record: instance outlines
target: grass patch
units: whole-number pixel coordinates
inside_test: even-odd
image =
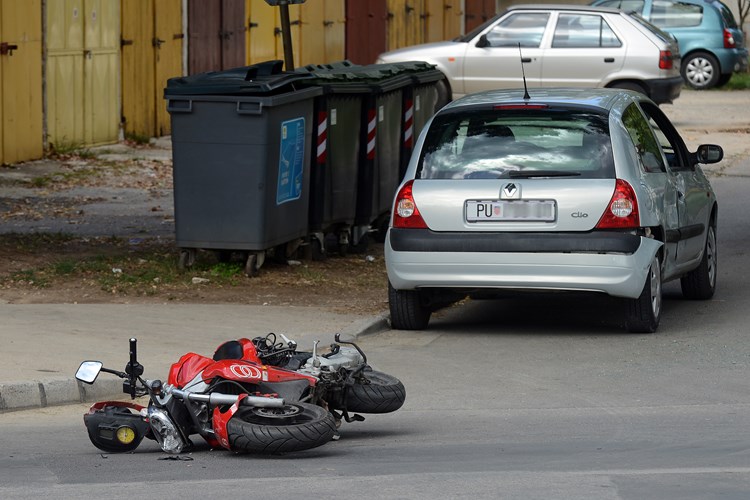
[[[732,77],[726,85],[721,88],[723,90],[743,90],[750,89],[750,72],[746,72],[744,73],[734,73]]]
[[[135,133],[125,133],[125,139],[132,142],[136,144],[142,145],[149,144],[151,138],[147,135],[143,135]]]

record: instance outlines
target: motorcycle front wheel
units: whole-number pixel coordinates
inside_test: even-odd
[[[352,412],[377,414],[393,412],[401,407],[405,400],[405,389],[401,381],[394,377],[385,373],[373,370],[366,370],[356,380],[354,385],[347,387],[345,398],[346,410]]]
[[[306,450],[323,445],[332,439],[336,431],[336,424],[332,415],[326,410],[318,406],[305,403],[286,404],[281,408],[271,408],[249,407],[242,408],[227,422],[227,431],[231,450],[254,453],[273,454]]]

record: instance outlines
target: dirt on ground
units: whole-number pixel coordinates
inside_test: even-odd
[[[171,159],[149,157],[149,147],[138,146],[142,154],[129,153],[121,157],[84,151],[55,156],[32,164],[0,168],[0,302],[13,303],[219,303],[308,306],[325,308],[332,311],[369,315],[387,310],[387,286],[382,243],[372,242],[365,253],[340,255],[334,247],[325,260],[312,260],[304,245],[291,255],[277,256],[270,252],[258,275],[250,278],[245,274],[243,254],[222,255],[209,251],[199,251],[194,265],[186,270],[178,269],[180,249],[175,246],[173,210],[171,206]],[[117,228],[111,228],[112,211],[123,217],[128,210],[146,212],[138,218],[144,234],[118,233]],[[106,216],[97,217],[97,207],[111,198],[118,202],[105,207]],[[107,222],[99,232],[95,226],[107,217]],[[36,174],[19,176],[19,172],[32,172]],[[134,202],[139,196],[147,201]]]

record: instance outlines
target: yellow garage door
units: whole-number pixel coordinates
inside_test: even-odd
[[[42,84],[41,0],[0,0],[0,163],[14,163],[41,157],[43,153]]]
[[[46,26],[48,55],[47,62],[47,108],[48,140],[53,148],[100,144],[117,142],[119,133],[120,111],[119,95],[120,3],[109,0],[47,0]]]

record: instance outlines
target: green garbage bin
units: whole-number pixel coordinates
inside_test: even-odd
[[[222,253],[238,251],[246,255],[246,274],[256,275],[269,249],[279,250],[306,237],[308,230],[310,160],[313,125],[313,101],[322,92],[318,86],[298,88],[297,83],[310,77],[299,73],[281,71],[282,61],[270,61],[259,65],[170,79],[164,93],[171,119],[172,132],[176,245],[180,248],[180,267],[191,267],[198,249],[216,250]]]

